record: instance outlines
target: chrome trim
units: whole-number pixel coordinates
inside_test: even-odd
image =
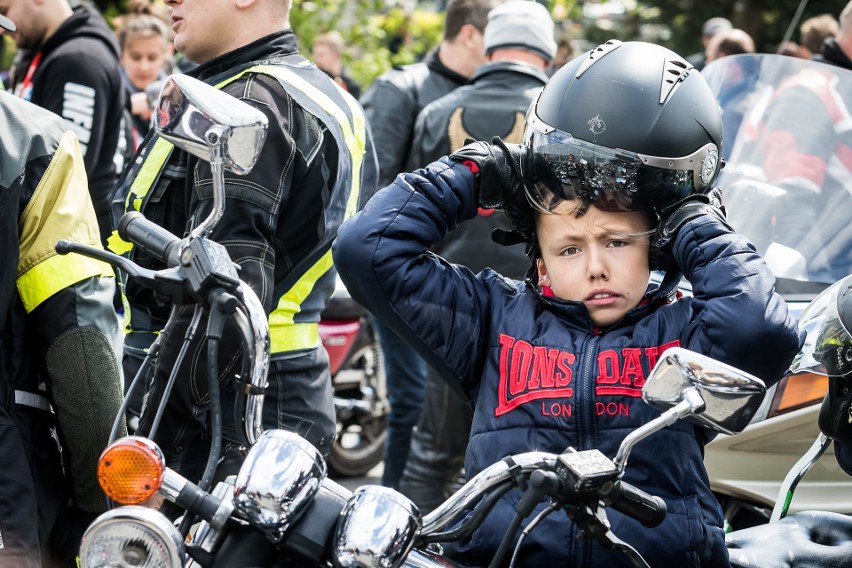
[[[80,553],[81,566],[96,567],[101,565],[88,558],[89,548],[102,531],[109,529],[110,525],[126,523],[139,524],[153,531],[167,549],[170,563],[162,568],[179,568],[186,559],[186,554],[183,539],[173,524],[160,512],[142,506],[122,506],[102,514],[86,529],[81,542]]]
[[[711,142],[701,147],[691,154],[685,156],[674,158],[659,157],[636,153],[643,164],[654,167],[671,170],[687,170],[695,172],[700,175],[701,166],[708,155],[712,152],[717,152],[717,146]]]
[[[258,439],[263,431],[262,420],[262,409],[265,396],[262,391],[267,387],[267,380],[269,365],[270,335],[268,319],[259,298],[251,287],[242,281],[238,291],[244,310],[235,312],[235,319],[243,336],[250,360],[251,376],[248,381],[258,392],[247,394],[246,401],[244,429],[245,435],[249,445],[253,445]]]
[[[211,552],[217,548],[225,533],[221,530],[229,519],[233,509],[234,482],[235,476],[229,476],[226,480],[217,484],[212,493],[212,496],[216,497],[221,504],[212,523],[202,520],[198,525],[192,537],[192,542],[204,550]],[[193,563],[192,566],[197,565]]]
[[[189,481],[173,470],[165,467],[162,483],[158,492],[172,502],[175,502],[181,492]]]
[[[477,502],[481,496],[489,491],[498,484],[512,478],[508,463],[499,460],[479,473],[436,509],[424,517],[421,535],[430,535],[441,531],[455,518],[463,511]],[[524,474],[528,474],[537,469],[543,469],[554,470],[558,455],[544,452],[528,452],[512,456],[515,463],[520,466]]]
[[[319,451],[311,444],[293,432],[281,430],[268,430],[263,432],[246,457],[235,482],[234,503],[235,513],[265,533],[274,542],[280,541],[284,534],[311,503],[326,475],[326,465]]]
[[[342,511],[332,539],[332,562],[336,568],[395,568],[401,565],[412,548],[422,524],[420,512],[411,500],[391,488],[368,484],[356,490]]]

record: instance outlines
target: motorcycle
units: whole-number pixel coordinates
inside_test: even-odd
[[[176,528],[160,512],[130,504],[103,514],[90,525],[80,547],[81,566],[90,567],[154,565],[161,566],[283,566],[290,562],[310,566],[408,568],[461,567],[443,554],[440,544],[467,537],[477,528],[500,496],[512,489],[525,488],[517,513],[494,557],[492,566],[502,566],[522,521],[545,498],[551,505],[530,521],[520,535],[508,565],[515,565],[522,540],[547,515],[562,509],[587,536],[625,554],[637,568],[649,566],[634,547],[612,534],[605,511],[608,506],[639,520],[647,527],[657,526],[667,514],[664,501],[620,480],[635,444],[682,418],[719,431],[733,433],[747,425],[766,391],[761,380],[706,357],[678,347],[665,351],[643,388],[643,400],[665,412],[626,437],[613,460],[596,450],[576,451],[570,448],[561,454],[531,452],[512,456],[483,470],[434,511],[423,519],[411,501],[388,487],[364,486],[352,493],[326,477],[325,464],[315,448],[292,432],[267,430],[249,451],[238,475],[225,478],[210,494],[166,467],[161,453],[152,441],[131,436],[114,442],[102,455],[98,479],[111,498],[122,503],[140,503],[157,492],[186,511],[182,528],[200,519],[192,535]],[[459,525],[453,523],[473,507],[474,513]]]
[[[319,332],[322,343],[329,355],[336,419],[336,436],[328,457],[328,466],[331,473],[338,477],[352,477],[363,476],[382,461],[385,443],[387,420],[390,409],[386,388],[384,358],[372,320],[367,311],[352,299],[341,280],[337,278],[335,291],[321,316]]]
[[[622,481],[629,455],[638,442],[683,418],[730,435],[740,431],[753,417],[766,389],[759,379],[695,353],[675,347],[664,352],[643,386],[642,399],[662,411],[659,416],[626,436],[613,459],[596,450],[575,451],[572,447],[559,454],[532,451],[510,457],[483,470],[433,512],[423,518],[411,501],[388,487],[364,486],[352,493],[327,477],[327,465],[317,449],[293,432],[261,429],[260,414],[268,362],[269,332],[262,305],[239,277],[224,248],[207,237],[225,208],[223,167],[242,172],[249,170],[263,141],[264,115],[209,86],[184,75],[168,78],[158,104],[157,129],[162,138],[210,162],[214,180],[214,208],[209,218],[182,240],[135,213],[128,213],[118,225],[119,236],[166,262],[169,268],[153,272],[105,251],[65,241],[57,243],[59,253],[81,253],[116,265],[176,304],[196,304],[196,323],[205,311],[209,314],[208,341],[212,441],[207,466],[198,485],[168,468],[151,431],[148,437],[130,436],[111,442],[98,463],[98,479],[107,496],[120,505],[97,518],[88,528],[81,543],[80,558],[82,567],[149,566],[265,566],[292,565],[389,568],[455,566],[439,546],[471,535],[503,494],[512,489],[524,489],[518,512],[493,558],[496,567],[512,552],[510,564],[514,564],[523,539],[548,514],[563,510],[585,535],[625,554],[635,566],[648,566],[638,551],[612,533],[605,510],[610,507],[653,528],[667,515],[664,501]],[[246,454],[236,475],[214,476],[220,463],[223,408],[218,404],[217,339],[226,318],[232,318],[243,333],[245,359],[233,409]],[[182,512],[179,523],[141,504],[162,497]],[[550,503],[520,534],[513,553],[510,549],[523,520],[544,499]],[[160,348],[155,342],[144,365],[148,365]]]
[[[753,242],[777,277],[776,290],[785,298],[793,316],[798,317],[809,302],[839,278],[852,272],[852,238],[848,223],[848,207],[841,204],[849,196],[844,188],[852,187],[852,173],[835,158],[828,167],[833,186],[828,184],[803,206],[787,199],[791,191],[808,187],[803,178],[796,178],[797,188],[778,182],[777,172],[784,147],[771,132],[794,127],[800,113],[771,114],[773,129],[765,127],[773,108],[774,97],[797,81],[822,80],[836,99],[852,107],[852,72],[813,61],[769,54],[748,54],[720,58],[702,71],[721,105],[723,116],[725,165],[719,179],[729,220],[733,228]],[[705,462],[714,492],[723,505],[729,531],[768,522],[784,475],[807,450],[818,433],[816,416],[827,389],[827,378],[810,372],[789,373],[772,388],[749,427],[735,436],[719,436],[706,446]],[[825,456],[814,463],[809,476],[800,484],[792,510],[823,510],[846,514],[852,513],[852,481],[831,457]],[[794,229],[793,224],[804,220],[807,211],[809,228],[796,243],[785,237]]]
[[[812,372],[828,378],[830,386],[820,406],[818,420],[819,433],[811,446],[788,472],[778,493],[769,524],[753,527],[727,534],[727,540],[732,566],[736,568],[765,568],[807,566],[833,567],[847,565],[852,551],[852,517],[825,511],[805,511],[788,516],[797,486],[833,442],[847,444],[852,442],[852,398],[850,394],[849,363],[852,359],[849,353],[852,337],[848,331],[852,326],[852,318],[845,303],[852,288],[852,275],[836,283],[815,298],[803,312],[800,324],[807,332],[806,343],[791,365],[791,372]],[[838,449],[837,458],[847,464],[845,470],[852,475],[852,453],[848,446]]]

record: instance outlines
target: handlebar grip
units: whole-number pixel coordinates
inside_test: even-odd
[[[658,526],[664,519],[667,513],[665,501],[661,498],[647,493],[623,481],[619,480],[614,483],[610,491],[602,495],[605,504],[616,510],[640,521],[645,527],[652,528]]]
[[[181,240],[167,230],[145,218],[141,212],[132,211],[123,215],[118,224],[118,234],[124,240],[133,243],[146,252],[164,262],[171,267],[179,265],[179,247]]]

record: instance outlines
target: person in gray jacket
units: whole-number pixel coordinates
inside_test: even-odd
[[[491,140],[495,135],[510,143],[522,143],[526,111],[549,78],[545,71],[556,52],[553,21],[545,6],[523,0],[513,0],[497,7],[489,13],[484,39],[486,62],[477,69],[470,82],[426,106],[417,117],[414,136],[406,171],[413,171],[457,150],[464,145],[466,139]],[[473,410],[429,367],[427,374],[426,401],[417,427],[413,433],[409,452],[399,489],[415,502],[423,513],[430,512],[452,493],[461,474]],[[529,263],[523,246],[500,246],[492,240],[492,231],[512,231],[511,223],[502,212],[482,209],[475,219],[460,225],[431,249],[449,262],[466,266],[476,273],[488,267],[514,279],[522,280]]]
[[[379,163],[378,188],[391,183],[398,173],[402,172],[407,161],[416,117],[425,106],[467,82],[480,63],[484,62],[483,36],[489,11],[503,0],[451,0],[447,3],[443,39],[440,45],[428,54],[422,62],[394,69],[377,78],[360,99],[372,132]],[[411,432],[419,417],[423,402],[426,377],[426,365],[411,348],[380,321],[376,320],[382,350],[384,354],[390,407],[384,461],[383,485],[397,488],[408,452]]]

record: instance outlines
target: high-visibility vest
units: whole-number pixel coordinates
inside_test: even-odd
[[[248,73],[258,73],[274,77],[299,106],[319,119],[333,136],[339,148],[337,178],[324,212],[325,229],[321,239],[306,257],[292,269],[284,281],[276,284],[278,302],[269,317],[271,354],[311,348],[319,345],[318,324],[314,321],[300,321],[300,314],[306,302],[328,297],[334,285],[334,272],[332,268],[331,243],[341,222],[359,210],[362,193],[361,182],[367,147],[367,128],[364,113],[356,100],[329,80],[323,72],[308,62],[297,63],[256,64],[215,85],[219,89]],[[153,143],[149,142],[119,185],[119,196],[123,196],[123,211],[143,211],[150,190],[155,186],[173,151],[173,144],[158,136]],[[109,240],[109,248],[119,254],[127,253],[133,245],[122,241],[115,231]],[[133,329],[133,322],[126,321],[128,328]]]

